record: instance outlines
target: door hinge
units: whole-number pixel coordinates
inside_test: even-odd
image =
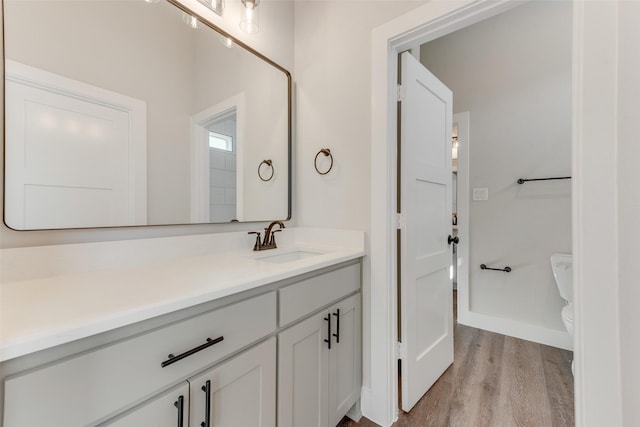
[[[395,222],[395,228],[398,229],[404,229],[406,225],[406,221],[404,215],[401,213],[396,213]]]
[[[396,359],[402,359],[406,358],[406,347],[402,342],[398,341],[397,343],[396,341]]]
[[[399,102],[403,100],[404,96],[404,89],[402,85],[398,83],[397,88],[397,101]]]

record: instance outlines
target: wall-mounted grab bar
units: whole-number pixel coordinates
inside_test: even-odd
[[[480,267],[483,270],[490,270],[506,272],[510,272],[513,270],[508,266],[507,266],[502,269],[491,268],[486,266],[486,264],[481,264]]]
[[[539,181],[554,180],[558,180],[571,179],[571,176],[567,176],[565,177],[561,177],[541,178],[529,179],[519,178],[517,181],[518,184],[524,184],[525,182],[534,181]]]

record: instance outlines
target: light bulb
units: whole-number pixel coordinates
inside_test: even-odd
[[[249,34],[254,34],[258,33],[259,29],[259,15],[258,2],[254,1],[244,0],[244,7],[243,16],[240,23],[240,28],[245,32]]]
[[[189,14],[185,13],[183,13],[183,21],[192,28],[195,29],[200,27],[199,20],[198,22],[197,18]]]
[[[458,157],[458,141],[457,137],[458,136],[454,137],[452,148],[452,157],[453,159],[457,159]]]
[[[226,37],[221,35],[220,37],[220,41],[222,44],[224,46],[228,48],[232,48],[234,44],[233,40],[229,37]]]

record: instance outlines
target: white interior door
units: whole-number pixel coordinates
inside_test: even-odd
[[[452,119],[452,92],[407,52],[401,55],[402,94],[400,126],[401,135],[400,144],[401,167],[399,192],[402,221],[399,246],[400,254],[401,341],[402,379],[402,410],[409,411],[453,361],[452,285],[450,277],[451,251],[447,238],[451,232],[451,196],[452,174],[451,145]]]
[[[7,61],[5,90],[6,104],[6,179],[5,218],[8,225],[17,229],[39,229],[139,225],[146,224],[146,107],[144,102],[19,63]]]

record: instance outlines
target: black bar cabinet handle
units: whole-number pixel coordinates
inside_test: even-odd
[[[338,332],[332,335],[336,338],[336,343],[339,343],[340,335],[340,309],[336,309],[336,312],[332,314],[335,316],[336,316],[336,332]]]
[[[327,321],[327,339],[324,339],[324,342],[328,343],[328,348],[330,351],[331,347],[331,315],[327,315],[327,317],[324,317],[324,320]]]
[[[183,427],[184,409],[184,398],[181,394],[177,400],[174,404],[178,411],[178,418],[177,427]]]
[[[486,266],[485,264],[481,264],[480,267],[483,270],[490,270],[497,271],[510,272],[513,270],[508,266],[507,266],[502,269],[491,268]]]
[[[194,354],[198,352],[214,345],[224,340],[223,336],[213,339],[207,338],[207,342],[199,346],[185,352],[176,356],[172,354],[168,354],[168,359],[161,363],[161,367],[163,368],[181,360]]]
[[[207,380],[204,386],[200,387],[205,393],[205,421],[201,422],[201,427],[210,427],[211,404],[211,381]]]

